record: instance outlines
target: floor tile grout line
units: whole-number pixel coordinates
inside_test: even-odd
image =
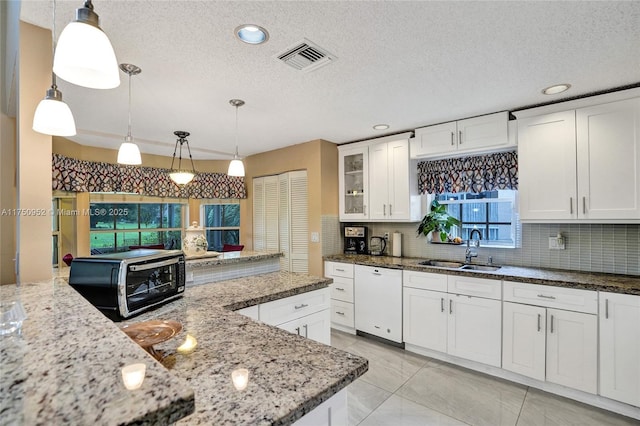
[[[524,409],[524,405],[525,403],[531,387],[527,386],[524,397],[522,401],[522,404],[515,422],[514,426],[517,426],[521,416]]]

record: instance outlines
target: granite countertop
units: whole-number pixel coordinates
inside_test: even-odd
[[[195,391],[196,413],[181,420],[178,424],[226,424],[279,425],[292,423],[356,379],[369,369],[365,359],[250,319],[233,311],[258,304],[326,287],[332,280],[301,274],[274,272],[188,288],[183,298],[131,319],[126,324],[153,319],[178,320],[183,324],[183,330],[178,337],[153,347],[164,352],[166,365],[175,376],[186,379]],[[235,390],[231,380],[231,372],[239,368],[249,369],[249,386],[243,391]],[[195,350],[189,354],[177,353],[177,348],[184,340],[187,334],[196,338],[198,343]]]
[[[0,301],[5,302],[20,299],[28,316],[23,325],[23,337],[0,337],[0,423],[10,425],[80,424],[110,425],[132,423],[145,424],[166,423],[180,419],[194,411],[194,391],[187,381],[172,374],[120,331],[115,324],[100,313],[61,278],[38,283],[22,284],[19,289],[14,285],[0,285]],[[121,368],[132,363],[146,363],[146,376],[141,388],[133,391],[127,390],[122,381]]]
[[[200,255],[191,255],[185,256],[185,259],[187,266],[194,267],[198,267],[214,265],[222,265],[233,264],[266,259],[278,258],[282,257],[282,253],[278,252],[267,252],[247,251],[224,252],[218,254],[212,253],[207,253]]]
[[[338,254],[323,257],[325,261],[331,261],[358,264],[368,266],[380,267],[467,276],[498,279],[528,283],[602,291],[627,294],[640,295],[640,276],[609,274],[538,268],[511,266],[505,265],[496,271],[468,271],[456,269],[420,265],[419,263],[427,259],[419,258],[405,258],[385,256],[351,255]]]

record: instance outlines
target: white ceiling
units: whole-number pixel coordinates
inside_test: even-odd
[[[414,129],[422,126],[566,98],[640,82],[640,1],[555,2],[513,1],[496,2],[368,1],[117,1],[94,0],[95,9],[120,61],[141,66],[142,74],[133,77],[133,135],[143,152],[171,156],[175,142],[173,130],[187,130],[195,159],[230,159],[234,151],[235,110],[227,101],[236,97],[247,101],[239,110],[239,151],[244,156],[321,138],[338,144]],[[121,87],[107,91],[81,88],[59,80],[59,86],[75,117],[79,135],[71,139],[83,144],[117,148],[127,131],[127,76],[121,72]],[[273,57],[305,37],[338,57],[332,64],[307,73],[290,68]],[[52,27],[52,1],[22,0],[21,19],[46,28]],[[234,37],[233,29],[244,22],[261,25],[269,31],[270,41],[260,46],[245,45]],[[57,0],[57,33],[72,19],[82,0]],[[540,94],[543,87],[566,82],[573,84],[571,90],[555,97]],[[372,129],[373,124],[388,123],[391,129],[381,132]]]

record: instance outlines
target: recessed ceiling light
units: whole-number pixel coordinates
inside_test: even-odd
[[[373,126],[373,129],[378,130],[384,130],[389,129],[390,126],[386,124],[378,124]]]
[[[251,44],[260,44],[264,43],[269,39],[269,35],[267,30],[257,25],[251,24],[245,24],[237,27],[234,31],[238,39],[246,43]]]
[[[557,94],[568,90],[571,86],[572,85],[564,83],[566,84],[560,84],[551,86],[546,88],[542,90],[542,93],[546,95],[552,95]]]

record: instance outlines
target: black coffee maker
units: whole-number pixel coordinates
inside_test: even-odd
[[[368,254],[368,229],[364,226],[344,226],[344,254]]]

